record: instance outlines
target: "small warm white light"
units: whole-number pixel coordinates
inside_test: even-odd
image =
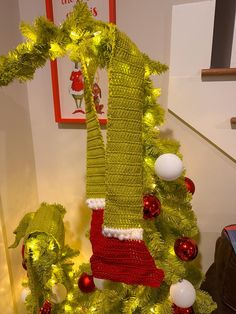
[[[70,32],[70,37],[72,40],[76,40],[80,37],[79,34],[73,31]]]
[[[145,66],[145,77],[149,77],[151,74],[151,72],[148,66]]]
[[[159,309],[160,311],[160,306],[159,305],[155,305],[155,307],[152,307],[150,310],[151,313],[155,313],[156,314],[160,313]]]
[[[86,60],[85,60],[87,65],[89,65],[89,64],[91,60],[90,58],[86,58]]]
[[[174,247],[172,247],[169,249],[169,253],[174,256],[176,255],[174,249]]]
[[[145,118],[150,119],[152,118],[152,114],[149,112],[145,114]]]
[[[68,301],[72,301],[73,299],[73,295],[70,291],[70,293],[68,293],[67,297]]]
[[[161,94],[161,88],[154,88],[153,90],[153,94],[155,97],[159,97]]]
[[[98,32],[94,32],[94,36],[97,36],[101,34],[101,31],[96,31]]]
[[[157,185],[158,184],[153,183],[152,185],[152,189],[155,189]]]
[[[73,310],[71,306],[66,304],[64,307],[65,311],[65,312],[70,313],[72,313]]]

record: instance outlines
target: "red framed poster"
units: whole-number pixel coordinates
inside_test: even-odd
[[[76,64],[65,57],[50,62],[51,70],[52,88],[54,105],[55,121],[59,123],[86,123],[85,112],[85,105],[83,95],[83,75],[79,64]],[[107,122],[108,81],[106,70],[98,70],[95,76],[93,87],[93,91],[96,109],[100,124],[106,124]],[[116,0],[84,0],[88,5],[93,16],[99,20],[108,21],[112,23],[116,23]],[[45,0],[46,8],[46,17],[58,25],[64,20],[75,4],[77,0]]]

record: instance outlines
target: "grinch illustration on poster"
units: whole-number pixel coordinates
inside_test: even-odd
[[[51,69],[55,116],[56,122],[65,123],[75,122],[82,123],[86,123],[86,117],[84,95],[84,78],[80,63],[73,63],[68,58],[64,57],[51,62]],[[106,124],[107,120],[108,87],[108,77],[106,71],[102,69],[98,69],[96,73],[92,88],[95,108],[100,122],[102,124]],[[55,24],[59,25],[72,10],[77,0],[62,0],[58,1],[54,0],[46,0],[46,5],[47,17],[52,20]],[[110,11],[109,4],[112,1],[106,0],[85,0],[88,6],[92,15],[99,20],[108,21],[111,13]]]

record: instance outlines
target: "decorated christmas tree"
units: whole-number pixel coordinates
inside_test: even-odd
[[[29,313],[156,313],[160,314],[179,313],[209,314],[216,308],[210,296],[199,288],[203,278],[199,263],[197,242],[199,234],[196,217],[191,207],[191,201],[194,190],[194,183],[186,177],[179,148],[179,144],[171,139],[162,138],[159,128],[164,121],[164,109],[156,102],[160,93],[159,89],[153,87],[151,75],[158,75],[167,70],[167,66],[152,60],[138,49],[132,41],[114,25],[93,19],[87,5],[82,1],[78,1],[73,11],[59,27],[42,17],[36,19],[33,25],[21,23],[21,30],[27,41],[18,46],[0,59],[0,86],[7,85],[15,79],[22,81],[32,79],[36,69],[43,66],[47,60],[66,56],[76,64],[80,63],[84,77],[87,130],[87,159],[86,202],[92,213],[90,236],[93,253],[88,264],[81,264],[77,269],[73,264],[73,257],[77,254],[64,243],[65,235],[63,221],[65,210],[62,205],[42,203],[36,211],[28,214],[23,218],[15,232],[16,239],[12,247],[16,247],[23,237],[22,251],[23,265],[27,272],[28,280],[23,284],[29,288],[25,303]],[[108,108],[107,143],[104,143],[95,107],[92,86],[97,68],[105,68],[108,72],[109,89]]]

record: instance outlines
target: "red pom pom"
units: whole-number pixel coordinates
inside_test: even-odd
[[[43,305],[44,306],[40,308],[40,314],[50,314],[51,312],[52,307],[51,303],[47,300],[46,300]]]
[[[160,202],[155,196],[150,194],[151,195],[144,195],[143,200],[143,208],[144,206],[143,213],[143,218],[146,219],[152,219],[160,214],[161,207],[161,203]]]
[[[186,308],[181,308],[177,307],[174,303],[173,308],[173,314],[194,314],[193,308],[192,307]]]
[[[198,247],[195,241],[194,240],[187,237],[183,237],[181,238],[176,240],[175,242],[174,249],[175,253],[181,260],[186,261],[190,261],[196,258],[196,257],[198,253]]]
[[[190,178],[186,177],[184,178],[186,189],[187,187],[188,192],[191,192],[189,193],[194,194],[195,190],[195,186],[193,182]]]
[[[93,276],[91,275],[86,274],[88,273],[83,273],[80,277],[78,281],[78,285],[81,291],[85,293],[89,293],[94,291],[96,287],[95,286],[93,279]]]

